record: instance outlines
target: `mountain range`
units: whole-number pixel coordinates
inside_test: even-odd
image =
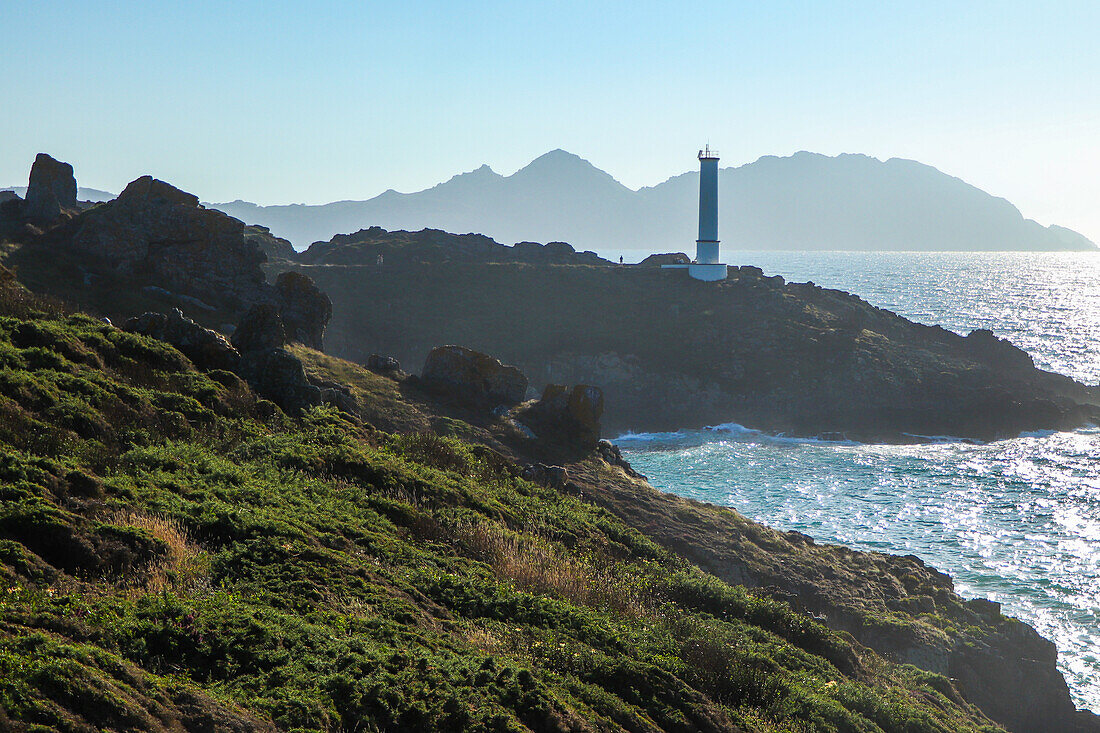
[[[888,250],[1093,250],[1097,245],[1079,233],[1059,226],[1045,226],[1023,217],[1014,205],[920,162],[897,158],[882,161],[862,154],[824,155],[803,151],[787,157],[766,156],[743,166],[723,168],[720,173],[720,236],[726,249]],[[683,173],[655,186],[632,190],[587,161],[561,149],[544,154],[510,176],[499,175],[486,165],[419,192],[401,193],[391,189],[367,201],[342,201],[319,205],[262,206],[240,200],[209,205],[251,224],[264,225],[302,250],[312,242],[371,226],[413,230],[429,227],[455,232],[478,232],[500,241],[563,241],[610,256],[623,252],[695,251],[698,172]]]

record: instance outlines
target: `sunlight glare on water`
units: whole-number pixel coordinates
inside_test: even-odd
[[[1063,433],[1038,433],[982,446],[958,442],[913,446],[862,445],[770,437],[732,424],[709,430],[618,437],[624,456],[658,488],[705,501],[731,506],[766,524],[863,549],[916,555],[954,577],[957,590],[966,597],[985,597],[1001,602],[1006,613],[1025,620],[1058,645],[1060,665],[1078,706],[1100,711],[1100,428]],[[778,253],[732,253],[728,260],[761,266],[767,273],[846,290],[912,319],[964,333],[986,327],[1030,352],[1039,367],[1061,372],[1092,385],[1100,382],[1100,254],[949,253]]]

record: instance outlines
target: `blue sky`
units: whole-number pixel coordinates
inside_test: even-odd
[[[73,3],[0,1],[0,184],[22,184],[34,154],[42,150],[75,164],[80,184],[114,191],[147,172],[212,201],[241,198],[264,203],[314,202],[374,196],[387,188],[418,190],[485,163],[507,174],[544,152],[561,147],[588,159],[631,187],[651,185],[695,166],[693,153],[707,139],[723,152],[723,167],[802,150],[915,158],[1013,201],[1029,218],[1071,226],[1100,243],[1100,2],[681,2],[671,3],[517,2]]]

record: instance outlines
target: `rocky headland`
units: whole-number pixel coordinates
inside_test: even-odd
[[[819,730],[1097,733],[1100,720],[1073,706],[1052,644],[990,602],[959,598],[949,578],[915,558],[856,551],[764,527],[735,512],[653,490],[600,435],[645,404],[671,421],[686,413],[660,405],[687,390],[713,391],[715,411],[752,384],[772,391],[751,404],[786,430],[812,429],[808,394],[859,374],[857,393],[877,419],[849,429],[903,436],[895,420],[920,426],[928,404],[899,409],[901,395],[964,400],[950,423],[982,434],[1040,420],[1073,422],[1090,414],[1089,389],[1035,369],[1026,354],[985,332],[964,337],[911,323],[842,293],[786,283],[745,267],[717,286],[648,267],[384,259],[363,265],[277,263],[274,285],[257,276],[268,235],[205,209],[184,193],[151,178],[136,180],[125,199],[32,222],[21,199],[3,209],[1,250],[20,276],[0,267],[0,637],[0,728],[34,725],[71,730],[441,729],[578,731],[784,731],[811,724]],[[565,357],[527,366],[503,346]],[[120,322],[121,328],[23,288],[39,290]],[[683,373],[698,358],[717,389]],[[574,374],[612,375],[622,362],[629,380],[575,379]],[[320,351],[362,352],[361,365]],[[576,355],[604,355],[598,370]],[[654,377],[627,389],[648,368]],[[827,374],[809,383],[815,363]]]
[[[805,283],[790,283],[752,267],[731,268],[728,281],[699,283],[680,271],[649,266],[549,265],[462,256],[461,236],[422,232],[436,241],[447,235],[456,246],[445,258],[431,260],[421,247],[415,256],[400,257],[392,250],[416,235],[372,233],[370,242],[315,244],[295,262],[284,261],[268,266],[272,272],[291,270],[308,274],[332,298],[335,310],[328,337],[331,353],[362,362],[374,351],[393,355],[405,364],[422,364],[430,350],[441,343],[464,344],[521,367],[537,390],[551,383],[587,383],[601,386],[607,401],[606,427],[612,432],[673,430],[732,422],[773,432],[880,441],[917,441],[938,435],[990,441],[1037,429],[1067,429],[1100,419],[1099,390],[1036,368],[1028,354],[986,330],[962,336],[938,327],[915,323],[850,294]],[[655,258],[656,263],[680,259],[674,254]],[[384,265],[376,257],[386,247]]]

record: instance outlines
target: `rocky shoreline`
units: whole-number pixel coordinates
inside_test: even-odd
[[[281,260],[267,266],[271,273],[293,270],[307,274],[333,299],[335,311],[329,334],[331,353],[362,362],[368,349],[391,354],[406,364],[422,364],[429,350],[440,343],[460,343],[520,366],[537,390],[550,383],[590,383],[603,387],[608,404],[606,426],[613,433],[671,431],[733,422],[768,432],[875,442],[920,442],[925,435],[989,441],[1041,429],[1069,429],[1100,420],[1100,390],[1036,368],[1028,354],[986,330],[961,336],[941,328],[914,323],[843,292],[768,276],[753,267],[732,268],[728,281],[702,284],[679,272],[650,267],[540,266],[513,263],[409,262],[390,265],[305,265]]]
[[[730,421],[767,430],[882,440],[951,433],[983,441],[1032,429],[1073,427],[1100,414],[1096,390],[1035,368],[1027,354],[985,331],[962,336],[913,323],[844,293],[766,276],[756,268],[739,268],[722,284],[699,283],[656,268],[540,262],[543,257],[587,257],[561,248],[528,251],[536,262],[491,262],[491,246],[476,240],[479,261],[303,265],[286,259],[269,264],[270,285],[261,270],[266,250],[286,252],[272,237],[198,205],[197,199],[149,176],[137,180],[115,201],[90,207],[71,200],[65,165],[47,162],[32,180],[34,207],[12,198],[0,205],[0,232],[8,259],[46,292],[123,323],[128,337],[171,343],[171,351],[144,350],[182,373],[201,374],[227,391],[205,415],[187,400],[175,400],[206,421],[247,407],[247,419],[278,426],[320,404],[336,410],[344,430],[371,445],[391,439],[379,434],[457,436],[519,476],[601,509],[638,535],[731,585],[744,587],[852,640],[851,654],[829,658],[847,675],[870,674],[860,655],[873,654],[936,674],[934,703],[974,708],[1011,731],[1100,732],[1100,718],[1074,709],[1052,644],[987,601],[965,601],[954,592],[952,580],[915,558],[860,552],[764,527],[733,511],[657,492],[599,435],[626,429],[664,430]],[[17,327],[10,337],[19,359],[38,358],[52,331],[32,325]],[[67,341],[57,348],[88,363],[70,369],[104,369],[103,363]],[[188,297],[211,305],[183,313],[164,306]],[[77,317],[80,327],[119,336],[113,326]],[[97,511],[98,503],[73,500],[66,511]],[[447,243],[435,234],[415,241],[434,250]],[[386,471],[371,468],[355,480],[383,481]],[[107,435],[107,421],[76,423]],[[8,523],[5,533],[30,537],[21,525]],[[187,435],[187,419],[176,418],[172,429]],[[15,278],[4,269],[0,281],[10,289]],[[101,479],[85,478],[100,493]]]

